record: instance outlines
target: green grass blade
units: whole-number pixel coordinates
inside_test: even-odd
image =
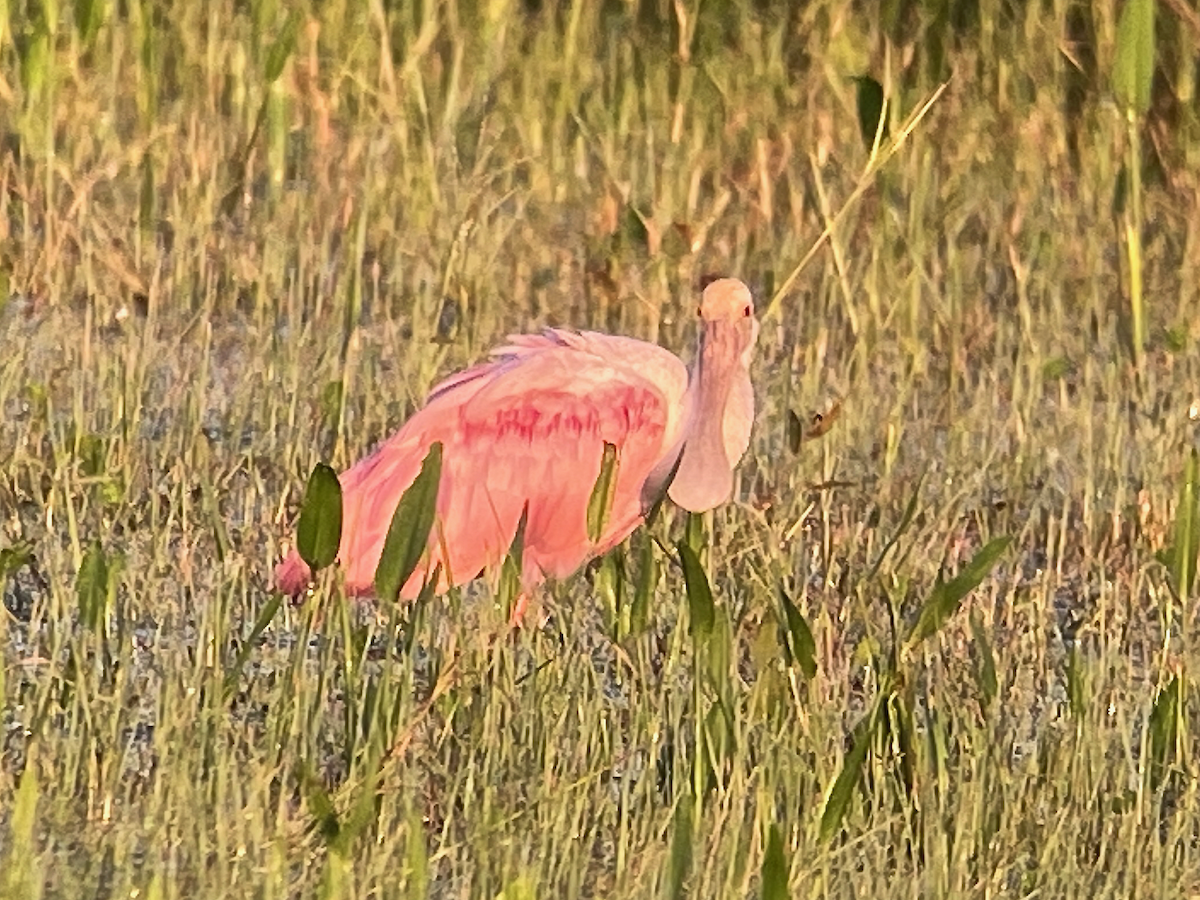
[[[1176,676],[1156,695],[1149,721],[1149,765],[1146,772],[1151,790],[1156,791],[1162,784],[1168,769],[1178,752],[1181,716],[1181,678]]]
[[[527,527],[529,509],[527,501],[523,507],[521,515],[508,552],[502,564],[498,597],[501,606],[510,617],[515,607],[516,602],[522,591],[522,579],[525,532]]]
[[[617,447],[605,440],[600,470],[589,498],[586,515],[587,528],[589,539],[592,543],[599,543],[603,535],[610,514],[615,493],[618,466]]]
[[[994,656],[977,609],[971,608],[969,619],[976,656],[975,669],[976,683],[981,695],[981,708],[985,712],[990,708],[998,693],[998,681]]]
[[[679,541],[677,546],[684,574],[686,591],[689,605],[689,620],[691,633],[696,641],[705,641],[711,636],[715,621],[714,601],[710,585],[696,552],[686,541]]]
[[[882,691],[869,717],[855,729],[854,744],[847,755],[828,795],[823,809],[820,824],[820,842],[825,843],[838,833],[846,816],[855,787],[859,782],[866,759],[878,725],[880,705],[886,701],[887,693]]]
[[[672,834],[665,891],[665,896],[670,900],[679,900],[685,896],[684,886],[692,868],[693,860],[693,809],[695,801],[689,794],[678,798],[672,826]]]
[[[433,442],[414,481],[403,494],[394,512],[374,579],[376,594],[382,600],[395,601],[425,552],[436,515],[442,460],[442,443]]]
[[[94,540],[86,551],[76,579],[76,591],[78,610],[81,624],[90,631],[96,632],[102,620],[107,600],[109,579],[107,557],[98,540]]]
[[[226,700],[230,698],[238,686],[242,672],[247,662],[256,649],[259,639],[275,616],[284,601],[284,595],[276,593],[268,602],[260,612],[249,634],[243,643],[233,663],[226,672],[223,689]]]
[[[269,49],[264,74],[268,84],[275,82],[281,75],[288,59],[292,56],[296,46],[301,14],[294,8],[289,14],[285,23]]]
[[[12,802],[6,858],[0,883],[5,897],[38,898],[42,893],[42,880],[37,877],[35,862],[38,858],[36,839],[37,812],[40,796],[40,788],[37,773],[37,755],[32,745],[26,757],[24,769],[21,774],[15,797]]]
[[[911,525],[917,511],[920,494],[926,472],[921,473],[906,505],[900,521],[888,540],[880,551],[865,577],[868,582],[875,578],[884,560]]]
[[[315,576],[319,570],[329,566],[335,561],[340,544],[343,521],[343,501],[341,485],[334,470],[324,463],[317,463],[311,473],[306,486],[297,529],[297,551]]]
[[[787,900],[790,896],[788,887],[789,877],[788,864],[784,853],[782,837],[778,825],[774,823],[770,826],[766,849],[761,869],[761,900]]]
[[[632,636],[640,635],[645,631],[649,622],[651,602],[659,579],[659,570],[658,559],[654,552],[654,543],[647,534],[641,537],[641,545],[638,578],[631,604],[630,611],[629,629]]]
[[[783,613],[782,617],[777,617],[779,628],[779,639],[788,666],[798,666],[806,678],[812,678],[816,675],[815,643],[808,624],[781,584],[779,588],[779,595]]]
[[[1011,536],[1001,536],[990,541],[979,550],[963,570],[950,581],[939,581],[926,601],[906,642],[906,647],[911,649],[937,632],[958,609],[963,599],[982,582],[1011,542]]]
[[[1200,451],[1193,449],[1186,465],[1179,492],[1179,500],[1172,528],[1172,541],[1169,547],[1158,554],[1158,560],[1167,567],[1173,589],[1181,599],[1190,597],[1195,581],[1198,555],[1200,551]]]

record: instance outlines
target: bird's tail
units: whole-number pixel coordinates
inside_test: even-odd
[[[294,597],[303,593],[308,587],[311,581],[311,572],[308,566],[301,558],[297,551],[293,550],[276,568],[275,573],[276,583],[279,590],[284,593]]]

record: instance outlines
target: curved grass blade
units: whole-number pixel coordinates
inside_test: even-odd
[[[820,842],[825,843],[839,831],[845,818],[854,789],[859,782],[865,762],[879,722],[881,705],[886,702],[890,692],[882,687],[868,718],[859,723],[855,730],[854,742],[850,752],[845,758],[841,769],[827,797],[822,813],[820,825]]]
[[[880,551],[865,577],[866,582],[873,580],[880,568],[883,561],[911,525],[916,513],[921,489],[926,474],[924,470],[919,477],[907,504],[900,522],[891,536]]]
[[[681,540],[677,546],[684,574],[690,617],[689,626],[694,639],[701,641],[706,640],[712,633],[715,622],[714,602],[710,585],[696,552],[685,540]]]
[[[587,506],[586,517],[588,537],[592,543],[599,543],[603,535],[612,507],[617,479],[618,459],[616,445],[605,441],[604,445],[600,471],[594,484]]]
[[[1011,542],[1011,536],[1001,536],[990,541],[979,550],[963,570],[949,582],[939,581],[926,601],[905,644],[906,648],[911,649],[941,629],[945,623],[958,609],[963,599],[979,585]]]
[[[306,486],[297,527],[297,551],[314,575],[321,569],[328,567],[335,561],[340,543],[343,520],[343,501],[341,485],[334,470],[324,463],[317,463],[310,475]]]
[[[426,549],[435,518],[442,462],[442,443],[433,442],[414,481],[403,494],[394,512],[374,578],[374,586],[379,599],[394,602],[415,569]]]
[[[224,698],[228,700],[238,685],[242,671],[250,656],[255,650],[258,640],[274,617],[284,600],[284,595],[276,592],[264,607],[255,621],[250,633],[239,650],[236,659],[226,672],[223,687]]]
[[[783,615],[779,622],[779,638],[788,667],[798,666],[805,677],[811,679],[816,675],[815,643],[810,629],[805,619],[786,592],[781,583],[779,591]]]

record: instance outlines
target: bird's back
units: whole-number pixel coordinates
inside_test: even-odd
[[[395,506],[416,475],[431,443],[443,443],[443,466],[437,507],[438,515],[427,559],[400,594],[414,597],[425,574],[440,562],[444,568],[440,588],[464,582],[499,563],[508,551],[525,505],[529,504],[523,564],[527,585],[545,576],[562,577],[623,539],[640,522],[646,479],[663,474],[665,460],[679,439],[688,374],[678,358],[658,346],[629,338],[554,330],[543,334],[514,336],[483,363],[448,378],[433,389],[425,406],[369,455],[340,476],[344,501],[343,534],[339,554],[349,592],[368,594]],[[589,541],[585,511],[600,469],[605,441],[618,447],[617,480],[608,524],[598,542]],[[308,569],[294,554],[279,567],[280,588],[295,592],[308,582]]]

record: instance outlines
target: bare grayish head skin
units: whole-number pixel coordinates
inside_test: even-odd
[[[753,394],[748,372],[759,330],[752,296],[747,286],[737,279],[723,278],[712,282],[704,289],[698,311],[702,327],[687,396],[688,411],[684,426],[682,459],[668,494],[676,504],[690,511],[699,512],[714,508],[729,499],[733,486],[733,469],[745,451],[754,414]]]

